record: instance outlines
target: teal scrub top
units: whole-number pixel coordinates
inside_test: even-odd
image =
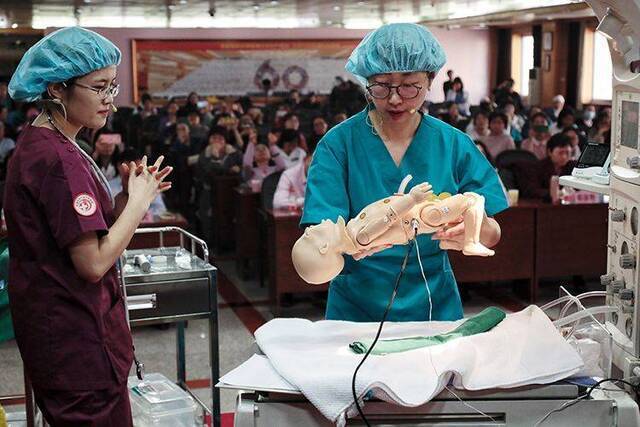
[[[405,191],[423,182],[430,182],[435,194],[445,192],[456,194],[472,191],[484,196],[486,215],[492,216],[508,207],[505,191],[496,172],[468,136],[451,126],[431,116],[423,115],[418,129],[399,166],[396,165],[381,138],[373,133],[365,110],[329,130],[318,144],[309,169],[301,226],[320,223],[325,218],[335,222],[340,215],[347,221],[355,216],[366,206],[396,192],[405,176],[411,174],[413,178]],[[398,245],[358,261],[346,255],[344,270],[330,283],[326,313],[326,319],[371,322],[380,322],[387,305],[408,246]],[[417,241],[432,300],[432,320],[457,320],[463,317],[462,305],[455,280],[446,251],[440,249],[437,241],[431,240],[431,235],[419,235]],[[414,248],[400,283],[398,293],[388,316],[389,321],[416,321],[429,320],[429,305],[427,291]]]

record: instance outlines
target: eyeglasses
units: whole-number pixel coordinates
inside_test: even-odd
[[[395,89],[397,94],[403,99],[412,99],[418,96],[423,86],[416,84],[389,85],[384,83],[375,83],[366,87],[367,90],[372,97],[376,99],[384,99],[390,96],[392,89]]]
[[[98,94],[101,100],[103,100],[110,96],[114,98],[118,95],[119,91],[119,85],[115,85],[105,86],[101,88],[96,88],[91,86],[76,82],[73,83],[73,84],[80,87],[88,89]]]

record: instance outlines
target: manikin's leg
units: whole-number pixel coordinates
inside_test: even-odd
[[[465,232],[463,247],[443,247],[443,249],[449,249],[462,250],[465,255],[487,256],[491,256],[495,253],[480,243],[480,231],[484,214],[484,198],[474,193],[465,193],[456,195],[434,204],[428,205],[420,212],[420,216],[423,222],[429,226],[436,228],[441,227],[453,221],[462,215],[465,225]]]
[[[474,202],[467,210],[464,214],[465,232],[465,238],[462,252],[466,255],[486,256],[490,256],[494,255],[494,251],[484,246],[480,241],[480,235],[482,223],[484,216],[484,197],[476,194],[464,193],[464,196],[473,198]]]

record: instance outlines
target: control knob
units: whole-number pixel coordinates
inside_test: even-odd
[[[622,222],[624,221],[626,216],[624,211],[619,209],[613,209],[610,216],[611,221],[616,222]]]
[[[624,289],[620,291],[619,296],[621,300],[629,301],[633,300],[634,296],[634,291],[631,289]]]
[[[621,268],[626,269],[630,269],[635,268],[636,264],[635,256],[632,254],[628,253],[620,255],[619,264]]]
[[[640,169],[640,156],[631,156],[633,157],[628,157],[626,161],[628,166],[632,169]]]
[[[615,275],[611,273],[609,274],[601,275],[600,277],[601,285],[603,286],[607,286],[615,279]]]

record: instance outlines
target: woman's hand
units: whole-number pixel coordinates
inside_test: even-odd
[[[448,224],[442,229],[433,234],[432,240],[440,240],[439,247],[443,250],[455,250],[460,251],[463,249],[465,233],[465,224],[462,217],[460,217],[455,221]]]
[[[164,158],[160,156],[152,167],[147,167],[147,157],[144,156],[139,166],[143,169],[140,173],[129,173],[128,186],[129,199],[128,202],[138,204],[146,212],[150,205],[157,195],[171,188],[171,182],[164,182],[164,180],[172,170],[172,167],[166,167],[161,170],[159,170],[161,164]],[[129,171],[134,170],[138,170],[134,162],[129,163]]]

